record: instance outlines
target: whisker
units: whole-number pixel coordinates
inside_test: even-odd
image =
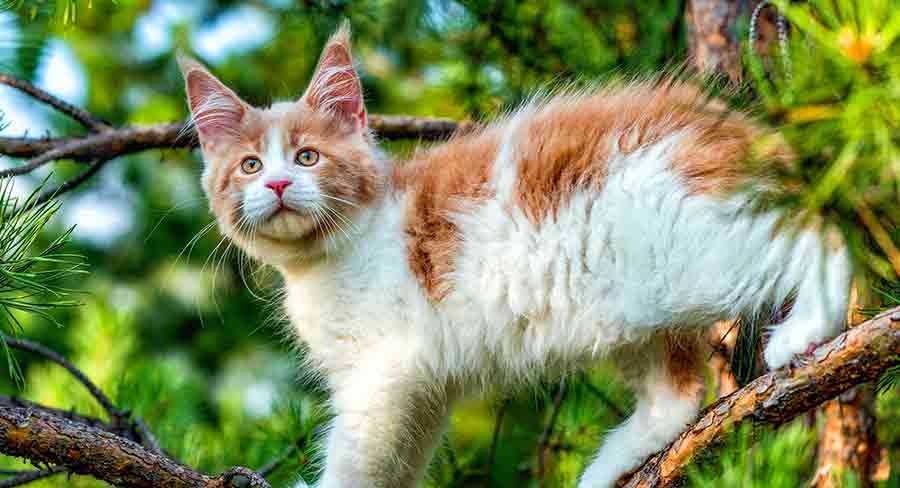
[[[359,208],[359,205],[355,203],[348,200],[331,195],[324,193],[320,193],[321,196],[327,198],[340,202],[353,207],[355,208]]]

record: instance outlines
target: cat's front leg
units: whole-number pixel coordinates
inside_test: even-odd
[[[422,374],[414,372],[407,355],[391,351],[370,352],[368,360],[355,366],[347,375],[332,383],[333,388],[332,403],[336,415],[328,436],[325,467],[318,488],[411,488],[417,486],[423,476],[443,429],[449,406],[448,394],[443,386],[434,384]]]

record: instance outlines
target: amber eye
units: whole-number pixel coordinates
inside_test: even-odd
[[[263,165],[261,161],[257,158],[253,157],[248,157],[242,161],[241,165],[241,169],[243,173],[248,174],[253,174],[258,172],[262,169]]]
[[[319,158],[319,153],[313,150],[309,149],[304,149],[299,151],[296,157],[296,163],[305,166],[313,166],[318,162]]]

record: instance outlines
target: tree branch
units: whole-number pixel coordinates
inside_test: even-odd
[[[58,474],[66,472],[66,468],[59,466],[55,466],[44,470],[37,470],[23,471],[15,474],[15,476],[0,481],[0,488],[10,488],[20,486]]]
[[[20,408],[32,411],[39,411],[47,414],[52,415],[99,430],[105,431],[123,438],[137,442],[142,440],[131,427],[127,425],[115,425],[94,417],[83,415],[73,411],[64,410],[42,405],[20,398],[0,395],[0,408]]]
[[[56,352],[42,345],[23,339],[13,338],[4,335],[0,336],[5,342],[8,347],[33,353],[48,359],[64,368],[78,380],[91,394],[109,415],[114,422],[119,420],[125,416],[123,412],[114,406],[111,400],[82,372],[64,357]]]
[[[693,65],[703,71],[725,73],[731,81],[739,82],[742,76],[741,55],[736,35],[735,22],[745,7],[745,1],[691,0],[687,4],[685,19],[688,36],[688,55]]]
[[[12,87],[66,115],[78,122],[86,128],[95,132],[100,132],[110,128],[109,124],[92,114],[68,103],[60,99],[24,80],[19,79],[5,74],[0,74],[0,83]]]
[[[197,144],[196,132],[188,122],[114,128],[100,118],[89,112],[67,103],[26,81],[4,74],[0,74],[0,83],[12,87],[70,117],[90,130],[90,134],[79,136],[33,138],[26,135],[22,137],[0,137],[0,154],[15,158],[29,159],[25,163],[0,171],[0,179],[27,174],[54,161],[68,159],[89,164],[87,169],[52,189],[43,192],[31,206],[38,205],[78,187],[94,175],[111,159],[152,149],[192,148]],[[469,122],[458,122],[447,119],[407,116],[369,115],[369,125],[377,136],[387,140],[406,139],[416,139],[428,141],[444,139],[456,132],[463,132],[475,126]]]
[[[23,457],[33,462],[62,466],[74,473],[85,474],[117,486],[140,488],[168,487],[177,488],[199,487],[206,488],[270,488],[265,479],[245,468],[237,468],[214,477],[199,473],[164,456],[148,451],[138,444],[108,432],[52,415],[43,411],[19,407],[0,407],[0,451],[9,455]]]
[[[780,370],[761,376],[743,388],[711,405],[701,415],[699,420],[663,451],[654,455],[633,475],[619,484],[631,488],[659,488],[672,486],[682,476],[687,465],[721,441],[740,424],[745,423],[754,429],[782,424],[840,394],[855,385],[875,380],[890,367],[896,364],[900,348],[900,306],[853,328],[816,350],[809,363],[794,370]]]
[[[561,408],[563,401],[567,394],[567,384],[562,382],[553,399],[550,416],[540,437],[538,444],[536,473],[535,474],[538,480],[538,486],[542,488],[545,486],[546,462],[546,456]]]
[[[153,125],[117,128],[98,133],[81,136],[46,138],[20,137],[0,137],[0,154],[17,158],[37,158],[54,150],[53,159],[70,159],[81,162],[119,157],[151,149],[187,148],[196,146],[196,135],[193,128],[185,129],[184,123],[165,123]],[[417,139],[428,141],[445,139],[458,130],[463,131],[471,129],[475,125],[468,122],[457,122],[449,119],[385,115],[369,115],[369,125],[378,137],[386,140]]]

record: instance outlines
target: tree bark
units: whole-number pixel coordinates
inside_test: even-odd
[[[818,433],[817,450],[817,466],[811,485],[816,488],[839,488],[844,485],[844,476],[851,472],[856,476],[861,488],[867,488],[880,478],[886,479],[891,468],[885,450],[879,445],[876,434],[875,399],[870,387],[860,385],[827,402],[819,410],[822,420]],[[854,326],[865,320],[858,312],[861,308],[861,304],[880,305],[880,301],[869,293],[865,293],[858,287],[853,287],[848,314],[848,322]]]
[[[249,470],[238,468],[216,477],[201,474],[162,455],[150,452],[136,443],[106,431],[98,429],[51,414],[42,409],[27,407],[0,407],[0,453],[25,458],[34,463],[62,466],[74,473],[91,475],[95,478],[117,486],[140,488],[270,488],[266,481]]]
[[[688,43],[688,55],[691,63],[701,71],[712,73],[724,73],[731,81],[738,82],[742,79],[741,55],[735,27],[737,19],[745,9],[746,0],[689,0],[685,15]]]
[[[85,162],[101,159],[110,159],[151,149],[170,149],[196,146],[196,136],[193,127],[185,128],[185,123],[166,123],[160,124],[109,129],[84,136],[46,138],[24,137],[0,137],[0,154],[17,158],[38,158],[53,151],[52,159],[70,159]],[[392,140],[403,139],[438,140],[446,138],[458,130],[462,131],[470,129],[475,124],[445,119],[407,116],[369,115],[369,126],[381,139]]]
[[[817,453],[817,468],[812,485],[817,488],[839,488],[845,485],[843,475],[854,473],[861,488],[871,487],[874,481],[886,479],[889,466],[887,462],[886,451],[878,445],[875,429],[874,397],[870,389],[862,386],[852,389],[825,404],[820,410],[824,419],[819,434]]]
[[[624,485],[631,488],[671,487],[683,476],[685,468],[741,424],[746,423],[753,429],[780,425],[859,384],[874,380],[897,361],[897,356],[900,352],[900,306],[853,328],[817,349],[808,364],[793,370],[780,370],[761,376],[743,388],[711,405],[701,415],[699,420],[663,451],[651,457]]]

